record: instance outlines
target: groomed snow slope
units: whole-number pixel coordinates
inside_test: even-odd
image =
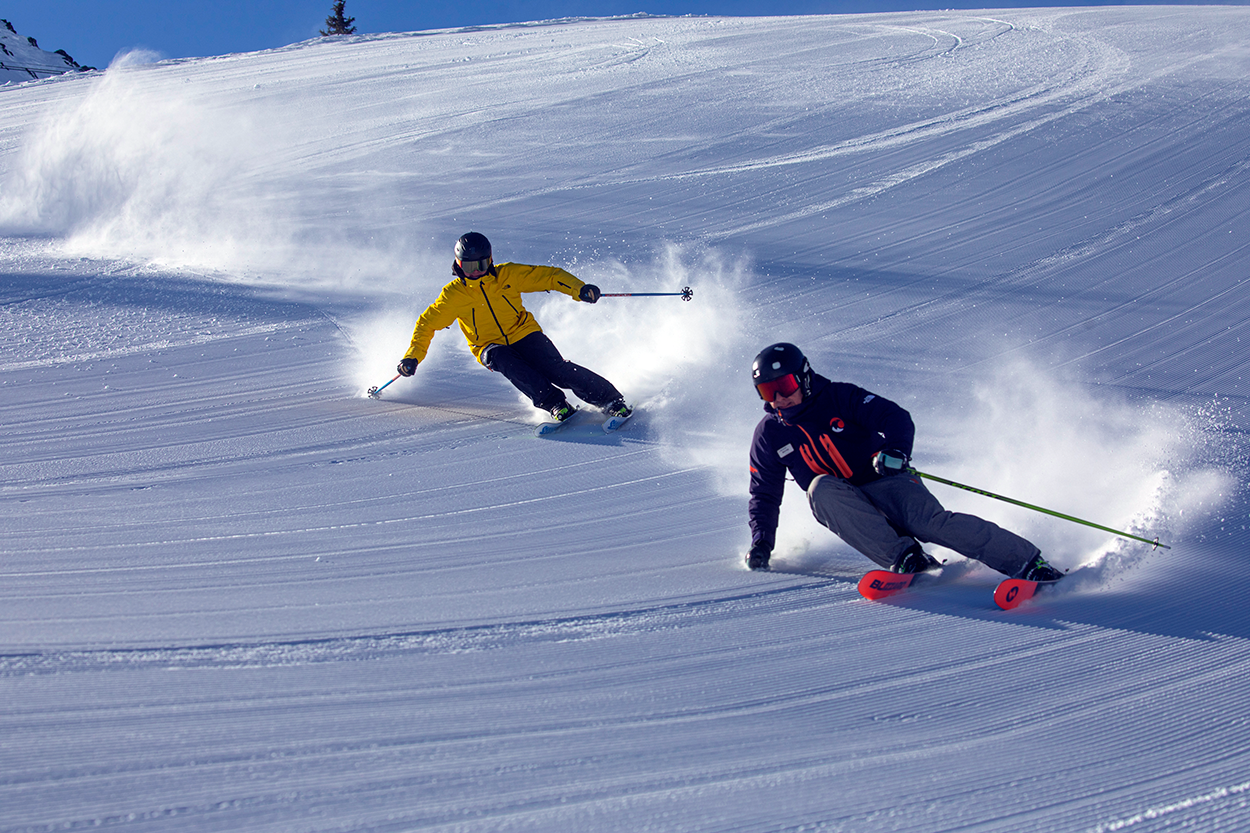
[[[572,830],[830,831],[1231,830],[1250,826],[1250,614],[1245,613],[1247,368],[1250,178],[1250,9],[1119,7],[786,18],[628,18],[321,40],[263,53],[152,63],[135,56],[103,72],[0,89],[0,831]],[[788,495],[774,573],[745,571],[746,444],[761,411],[747,379],[751,356],[778,339],[799,342],[822,373],[864,385],[913,411],[919,468],[1171,544],[1162,550],[935,484],[942,501],[1020,530],[1073,575],[1060,591],[1012,614],[994,608],[986,569],[888,604],[860,601],[853,584],[868,563],[810,520],[801,492]],[[538,414],[501,379],[475,366],[456,330],[440,333],[417,375],[368,400],[362,390],[391,378],[416,316],[448,277],[452,241],[469,228],[490,235],[499,260],[560,264],[609,291],[695,291],[694,300],[532,298],[531,307],[565,354],[611,377],[642,409],[616,436],[583,425],[547,441],[530,435]]]

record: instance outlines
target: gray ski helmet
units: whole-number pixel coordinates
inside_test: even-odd
[[[481,233],[470,231],[459,238],[455,247],[455,257],[457,261],[474,260],[484,260],[492,257],[492,249],[489,240]]]
[[[767,347],[758,354],[753,363],[752,370],[752,380],[758,391],[758,386],[792,374],[803,391],[805,399],[811,395],[812,375],[810,365],[807,359],[798,347],[789,343],[777,343]]]

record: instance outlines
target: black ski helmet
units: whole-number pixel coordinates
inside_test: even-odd
[[[457,261],[471,260],[484,260],[492,257],[492,249],[489,240],[481,233],[470,231],[459,238],[455,247],[455,257]]]
[[[752,380],[754,385],[770,382],[790,374],[794,375],[804,393],[804,399],[810,397],[812,390],[812,375],[810,365],[807,359],[798,347],[789,343],[777,343],[767,347],[756,356],[752,368]]]

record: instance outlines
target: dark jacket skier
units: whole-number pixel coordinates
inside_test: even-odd
[[[813,372],[805,356],[794,344],[781,343],[768,346],[756,357],[751,376],[767,412],[756,428],[750,453],[749,520],[753,543],[746,561],[752,570],[769,569],[787,472],[806,493],[815,519],[879,566],[899,572],[917,572],[937,568],[939,563],[923,550],[922,543],[935,543],[982,562],[1004,574],[1025,577],[1063,575],[1046,563],[1036,545],[979,517],[945,510],[909,468],[915,430],[909,413],[897,404],[853,384],[832,381]]]

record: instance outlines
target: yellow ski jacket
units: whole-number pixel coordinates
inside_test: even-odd
[[[480,362],[482,351],[491,344],[511,344],[541,329],[534,317],[523,307],[521,293],[557,290],[577,300],[584,282],[559,267],[529,265],[505,262],[495,265],[494,272],[477,279],[457,278],[445,285],[438,297],[417,320],[409,349],[404,357],[423,361],[435,332],[449,327],[458,321],[474,355]]]

